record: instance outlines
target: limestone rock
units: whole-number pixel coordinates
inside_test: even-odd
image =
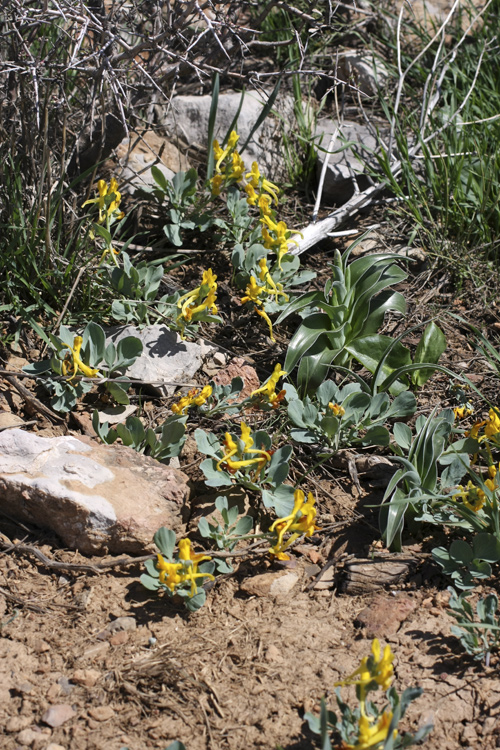
[[[284,162],[282,156],[281,141],[283,130],[294,129],[294,115],[293,98],[285,95],[276,101],[273,108],[281,117],[268,116],[255,132],[245,150],[241,155],[248,169],[254,160],[258,161],[261,171],[269,179],[282,179]],[[157,106],[157,115],[160,123],[173,135],[190,144],[196,144],[204,148],[208,147],[208,128],[211,100],[211,96],[182,95],[173,97],[166,115],[162,107]],[[260,114],[267,98],[265,94],[254,92],[246,92],[238,119],[237,130],[240,136],[239,146],[244,144]],[[224,93],[219,95],[214,135],[221,143],[238,110],[241,99],[240,93]]]
[[[389,73],[386,64],[380,59],[375,57],[369,53],[361,52],[354,50],[349,50],[339,55],[338,65],[336,75],[341,79],[354,85],[359,89],[361,93],[367,96],[373,96],[385,83],[389,77]]]
[[[132,326],[123,326],[107,329],[107,344],[111,341],[116,345],[122,339],[128,336],[134,336],[140,339],[143,345],[142,353],[131,367],[127,368],[127,377],[155,384],[147,387],[157,395],[170,395],[174,393],[179,384],[190,381],[202,365],[204,360],[214,349],[208,345],[181,340],[179,335],[164,325],[151,325],[140,330]]]
[[[118,178],[120,185],[122,180],[125,180],[124,191],[134,193],[138,188],[154,186],[156,184],[151,174],[151,167],[154,163],[169,181],[179,171],[187,171],[191,166],[185,155],[168,139],[163,138],[152,131],[145,131],[139,135],[133,134],[122,141],[116,149],[117,155],[122,171]]]
[[[299,581],[299,574],[284,570],[276,572],[270,572],[254,576],[243,581],[240,585],[240,589],[246,593],[253,596],[274,598],[288,594]]]
[[[163,525],[181,533],[185,529],[181,517],[182,508],[189,494],[186,475],[122,446],[101,446],[86,438],[65,437],[45,438],[16,429],[0,433],[0,504],[4,511],[16,519],[50,529],[60,536],[66,546],[86,554],[141,552],[148,548],[157,529]]]

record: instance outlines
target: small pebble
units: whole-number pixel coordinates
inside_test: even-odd
[[[221,367],[225,366],[226,362],[226,357],[224,353],[220,352],[216,352],[213,356],[213,361],[215,365]]]
[[[58,704],[50,707],[42,716],[42,721],[49,726],[55,728],[60,726],[77,715],[70,705],[62,704]]]
[[[101,722],[106,721],[112,718],[115,714],[114,709],[110,706],[101,706],[90,709],[89,712],[90,716],[97,721]]]

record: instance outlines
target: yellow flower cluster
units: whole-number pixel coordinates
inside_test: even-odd
[[[254,441],[251,435],[250,427],[243,422],[240,423],[241,438],[235,440],[231,434],[226,432],[224,441],[225,451],[224,455],[217,463],[216,467],[218,471],[226,470],[232,473],[240,469],[244,469],[250,466],[255,466],[255,474],[258,475],[267,462],[271,461],[271,455],[267,451],[254,448]],[[250,454],[256,456],[248,459],[243,458],[245,454]]]
[[[279,283],[275,283],[271,276],[268,268],[266,258],[259,259],[259,266],[260,270],[259,275],[260,284],[255,277],[251,276],[245,291],[245,296],[240,299],[243,304],[248,302],[253,303],[255,311],[265,320],[269,328],[270,337],[271,341],[275,341],[272,327],[272,323],[264,308],[265,302],[274,296],[276,303],[281,295],[287,302],[289,299],[288,295],[283,291],[283,285]]]
[[[308,537],[312,536],[315,530],[320,529],[315,524],[317,512],[315,506],[315,498],[310,491],[306,502],[304,492],[297,488],[294,493],[294,506],[291,514],[285,517],[277,519],[270,527],[270,532],[275,533],[277,538],[275,544],[271,547],[269,551],[273,558],[280,560],[287,560],[291,558],[285,551],[298,537],[304,534]],[[291,535],[285,543],[284,539],[284,535],[291,532]]]
[[[481,442],[493,438],[500,433],[500,413],[497,409],[491,408],[489,411],[489,419],[475,423],[467,435]],[[479,437],[479,433],[482,428],[484,428],[484,434]]]
[[[160,572],[159,578],[160,582],[167,586],[173,592],[178,587],[187,582],[191,584],[190,598],[197,593],[197,579],[204,578],[208,578],[214,581],[214,576],[208,573],[198,572],[198,566],[200,562],[212,560],[208,555],[194,553],[191,549],[191,541],[187,538],[180,540],[178,545],[179,549],[178,562],[171,562],[165,561],[161,554],[157,554],[157,568]]]
[[[212,271],[212,269],[203,272],[202,282],[200,286],[180,297],[176,305],[181,311],[176,321],[181,329],[181,338],[184,338],[184,331],[186,324],[196,321],[196,316],[207,311],[215,315],[218,310],[216,305],[217,285],[216,281],[217,277]]]
[[[393,714],[388,710],[384,711],[378,718],[366,715],[366,696],[369,690],[380,686],[385,692],[390,688],[394,675],[393,662],[394,658],[390,646],[386,645],[382,655],[379,641],[375,638],[372,643],[371,655],[363,657],[357,670],[346,679],[336,683],[336,686],[357,685],[359,692],[360,710],[361,714],[359,722],[357,742],[353,745],[349,744],[342,746],[351,750],[376,750],[387,738]],[[394,730],[394,739],[397,735],[397,730]]]
[[[194,389],[188,392],[188,394],[180,399],[177,403],[172,405],[171,409],[175,414],[180,415],[185,414],[191,405],[200,406],[205,403],[212,394],[213,390],[211,385],[205,385],[200,393],[199,389]]]
[[[468,509],[477,513],[483,506],[485,502],[486,496],[483,490],[475,485],[470,480],[466,486],[458,485],[458,492],[452,498],[453,501],[461,501]],[[487,485],[491,480],[486,480]]]
[[[216,139],[213,143],[213,148],[215,160],[215,173],[210,182],[213,197],[219,196],[223,186],[227,185],[232,181],[240,183],[246,181],[243,188],[247,196],[247,203],[251,206],[259,207],[262,236],[264,247],[273,250],[277,253],[278,265],[280,269],[283,257],[287,254],[290,244],[298,244],[290,239],[293,232],[289,229],[284,221],[276,221],[276,213],[272,208],[273,201],[277,206],[279,187],[263,176],[256,161],[252,163],[251,171],[244,175],[244,163],[236,149],[239,137],[236,132],[232,130],[225,150],[221,147]]]
[[[98,223],[103,224],[106,219],[115,219],[119,220],[124,217],[124,213],[119,210],[119,206],[121,201],[121,194],[118,190],[118,184],[115,178],[111,178],[109,186],[103,179],[99,180],[97,185],[98,195],[96,198],[85,201],[82,205],[83,207],[89,204],[97,204],[99,209]],[[113,197],[106,207],[106,198]]]
[[[287,375],[287,372],[283,371],[280,364],[277,364],[271,376],[265,384],[251,393],[251,397],[258,395],[266,399],[269,404],[271,404],[272,408],[278,408],[280,403],[285,396],[285,391],[281,390],[276,394],[276,387],[279,379]]]
[[[76,336],[72,347],[68,346],[68,351],[62,364],[62,372],[64,376],[69,375],[69,381],[73,380],[80,371],[84,376],[92,378],[100,374],[98,369],[91,368],[83,363],[80,354],[83,340],[81,336]]]
[[[473,410],[472,409],[465,406],[461,406],[463,407],[456,407],[453,409],[455,417],[455,419],[460,421],[473,414]]]
[[[336,404],[329,402],[328,407],[332,412],[335,417],[340,417],[344,416],[345,412],[345,409],[341,406],[335,403]]]
[[[377,718],[373,718],[361,714],[358,727],[358,737],[355,745],[347,744],[343,745],[344,750],[374,750],[381,747],[381,743],[385,742],[387,738],[393,714],[390,710],[386,710]],[[397,730],[394,730],[394,739],[397,735]]]

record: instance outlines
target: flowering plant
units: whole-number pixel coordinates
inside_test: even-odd
[[[176,538],[174,531],[161,527],[154,536],[154,542],[159,550],[156,561],[148,559],[145,564],[148,573],[141,576],[141,583],[150,590],[155,591],[161,590],[169,597],[178,596],[189,611],[195,612],[205,603],[206,597],[205,591],[201,584],[204,579],[214,580],[213,572],[214,566],[210,557],[202,553],[196,553],[192,550],[191,541],[187,538],[181,539],[178,544],[178,552],[174,554]]]
[[[332,750],[333,747],[339,750],[389,750],[411,746],[425,739],[431,730],[433,725],[425,725],[414,735],[407,733],[401,735],[398,730],[398,724],[403,717],[410,703],[422,694],[421,688],[407,688],[400,697],[392,684],[393,677],[393,655],[389,645],[382,651],[378,640],[374,638],[370,655],[362,658],[359,667],[348,677],[337,684],[336,696],[340,717],[327,709],[326,701],[322,698],[320,716],[306,712],[305,717],[312,732],[321,736],[321,750]],[[353,710],[341,699],[339,687],[355,684],[358,706]],[[378,691],[379,687],[386,692],[387,703],[381,708],[368,699],[368,693]]]
[[[227,431],[222,442],[213,434],[197,429],[194,434],[199,451],[210,457],[199,465],[206,477],[205,484],[214,487],[229,486],[235,483],[249,489],[261,492],[265,507],[275,507],[278,513],[289,513],[293,504],[293,488],[283,484],[289,473],[289,462],[292,452],[291,446],[285,445],[273,450],[271,436],[263,430],[253,431],[243,420],[240,424],[240,435]]]

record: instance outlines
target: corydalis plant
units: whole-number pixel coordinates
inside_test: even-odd
[[[214,580],[213,572],[214,568],[211,558],[203,553],[195,553],[191,547],[191,542],[188,538],[180,539],[178,546],[178,553],[174,553],[175,548],[176,536],[172,530],[162,527],[154,534],[154,541],[159,551],[156,561],[148,560],[145,564],[148,573],[141,576],[141,583],[148,589],[154,591],[161,591],[169,597],[178,596],[189,611],[196,611],[205,603],[206,597],[205,591],[201,585],[205,579]]]
[[[401,735],[398,730],[398,724],[403,717],[410,703],[422,694],[421,688],[407,688],[400,697],[392,685],[394,656],[388,645],[382,651],[378,640],[374,639],[370,655],[362,658],[359,667],[348,677],[337,684],[336,697],[340,716],[328,709],[324,698],[321,702],[320,717],[307,713],[305,717],[312,732],[321,736],[321,750],[332,750],[332,738],[336,747],[341,747],[345,750],[376,750],[404,748],[422,741],[432,729],[432,725],[423,726],[415,735],[407,733]],[[355,685],[358,704],[353,711],[341,698],[339,687]],[[380,709],[373,700],[368,700],[369,693],[378,691],[379,687],[386,692],[387,703]]]

